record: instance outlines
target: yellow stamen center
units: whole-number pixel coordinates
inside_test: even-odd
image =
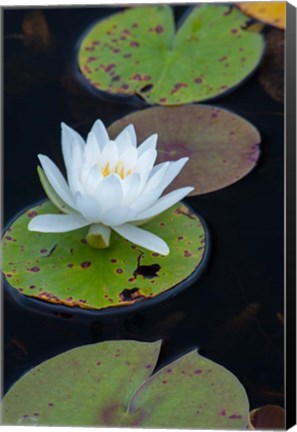
[[[102,175],[105,177],[111,174],[112,173],[118,174],[119,175],[121,179],[123,179],[132,173],[132,171],[130,168],[125,174],[125,168],[123,163],[122,160],[119,160],[116,165],[113,171],[110,170],[110,163],[108,162],[102,170]]]
[[[110,174],[109,161],[103,169],[102,168],[102,173],[104,177],[108,176]]]

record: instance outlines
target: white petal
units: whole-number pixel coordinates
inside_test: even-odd
[[[126,148],[131,146],[136,147],[137,142],[136,139],[136,135],[135,130],[133,125],[132,124],[127,126],[119,133],[115,139],[115,141],[118,145],[118,147],[121,153],[126,149]]]
[[[131,147],[126,148],[122,154],[120,156],[120,160],[122,161],[125,168],[125,174],[130,170],[134,170],[136,163],[138,155],[137,149],[135,147],[129,146]]]
[[[163,187],[159,187],[159,188],[152,189],[147,192],[140,195],[135,201],[130,204],[130,207],[134,210],[138,212],[142,212],[151,207],[157,200],[161,195],[163,191]]]
[[[97,186],[95,195],[97,200],[99,203],[103,213],[107,210],[114,207],[121,206],[123,196],[123,192],[120,179],[115,175],[111,175],[102,179],[98,186]]]
[[[72,150],[72,145],[77,145],[83,152],[83,150],[85,143],[82,137],[74,130],[68,126],[64,123],[61,123],[62,131],[62,151],[65,164],[67,168],[67,166]]]
[[[112,226],[113,230],[128,240],[134,243],[151,251],[164,255],[168,255],[169,249],[165,241],[160,238],[154,234],[142,229],[132,225],[128,224],[124,224],[120,226]]]
[[[138,147],[138,150],[139,156],[149,149],[151,149],[155,150],[156,148],[158,136],[158,134],[154,134],[150,136]]]
[[[93,165],[99,160],[101,153],[97,140],[94,133],[90,132],[88,135],[87,142],[84,149],[84,162],[90,165]]]
[[[123,130],[115,139],[114,141],[115,141],[118,147],[119,154],[121,155],[123,151],[124,151],[128,148],[132,147],[131,136],[127,130]]]
[[[140,213],[136,220],[141,220],[153,217],[159,214],[172,206],[183,198],[195,188],[192,187],[183,187],[185,188],[178,189],[166,195],[161,198],[150,208]]]
[[[72,147],[72,151],[67,168],[67,177],[69,185],[72,195],[73,195],[78,191],[82,191],[82,187],[80,177],[82,166],[82,153],[81,149],[77,146],[73,145]]]
[[[142,193],[147,182],[150,177],[152,171],[150,170],[146,171],[142,171],[138,173],[140,176],[140,181],[139,194]]]
[[[135,129],[133,125],[131,124],[126,127],[126,128],[130,134],[131,138],[132,145],[135,147],[137,146],[137,138]]]
[[[109,143],[109,138],[108,133],[102,121],[101,120],[97,120],[94,124],[90,132],[94,133],[95,136],[99,147],[102,150],[105,146],[108,141]]]
[[[152,168],[156,159],[157,155],[157,151],[153,149],[149,149],[146,151],[138,158],[135,172],[141,172],[150,171]]]
[[[126,207],[128,205],[136,199],[139,193],[140,181],[140,174],[136,173],[134,173],[124,178],[121,183],[122,184],[123,194],[123,203]]]
[[[48,180],[55,191],[66,204],[75,209],[74,202],[70,192],[69,187],[61,172],[57,166],[46,156],[39,154],[38,156],[41,163],[43,169]]]
[[[31,231],[43,232],[48,233],[56,233],[72,231],[82,227],[90,224],[90,222],[78,215],[69,215],[51,214],[46,215],[39,215],[33,218],[28,225],[28,229]]]
[[[145,193],[160,186],[164,187],[163,186],[163,181],[168,169],[170,162],[165,162],[159,170],[158,170],[152,175],[150,177],[146,184],[143,192]]]
[[[174,179],[180,172],[184,166],[185,164],[189,159],[190,158],[185,157],[173,162],[169,162],[169,166],[165,176],[162,182],[165,191],[166,188]]]
[[[91,196],[87,195],[83,195],[80,193],[78,193],[75,198],[76,203],[78,211],[83,215],[83,217],[91,222],[100,222],[101,213],[101,209],[99,204],[95,198]]]
[[[104,169],[107,164],[108,162],[110,170],[113,170],[119,159],[119,154],[117,144],[113,141],[109,141],[106,145],[102,151],[99,163],[101,168]]]
[[[93,196],[96,194],[97,187],[98,187],[100,183],[103,178],[103,176],[98,166],[96,165],[95,165],[91,168],[87,167],[83,167],[83,169],[81,175],[82,186],[84,193]]]
[[[164,162],[159,164],[158,164],[153,167],[151,171],[151,176],[153,175],[161,169],[162,169],[163,166],[169,162]]]
[[[127,222],[136,217],[137,213],[131,209],[126,207],[120,206],[107,210],[103,215],[102,218],[102,223],[108,226],[119,225],[121,225]]]

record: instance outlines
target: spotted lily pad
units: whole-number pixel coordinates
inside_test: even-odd
[[[166,257],[138,247],[113,232],[110,248],[102,249],[94,249],[87,244],[85,239],[88,227],[70,232],[54,234],[34,232],[27,230],[29,220],[38,214],[58,213],[56,208],[51,202],[46,202],[24,212],[10,227],[3,237],[3,271],[10,285],[25,295],[53,303],[84,308],[101,309],[127,305],[146,299],[151,301],[155,297],[166,292],[189,277],[193,273],[197,276],[203,266],[206,254],[206,236],[205,229],[199,217],[183,204],[179,203],[146,224],[148,230],[161,236],[169,245],[171,252]]]
[[[256,19],[272,25],[279,28],[284,29],[286,26],[286,1],[279,2],[271,1],[266,1],[264,2],[245,2],[239,3],[239,6],[242,11],[248,15]]]
[[[231,112],[215,107],[200,105],[190,105],[181,107],[157,107],[135,112],[113,123],[109,129],[110,136],[114,138],[124,126],[131,123],[135,126],[138,138],[142,140],[154,132],[158,133],[158,161],[174,160],[186,155],[190,158],[187,164],[176,180],[175,179],[167,190],[172,190],[185,184],[190,184],[196,188],[190,195],[197,195],[217,190],[236,182],[250,172],[255,166],[260,154],[259,146],[260,138],[259,132],[253,125],[241,117]]]
[[[199,355],[196,350],[185,355],[152,375],[160,350],[160,342],[148,343],[132,341],[110,341],[89,345],[70,350],[43,363],[25,375],[12,387],[3,400],[2,411],[2,424],[62,426],[88,426],[168,428],[219,429],[244,429],[248,421],[248,401],[245,391],[235,376],[221,366]]]
[[[173,105],[205,100],[224,93],[240,83],[257,67],[262,55],[264,45],[262,35],[244,28],[248,18],[237,9],[224,5],[201,5],[192,10],[176,32],[175,28],[172,8],[166,4],[162,6],[134,7],[113,15],[93,26],[86,34],[81,42],[78,55],[79,68],[88,82],[98,89],[115,94],[139,95],[150,104]]]

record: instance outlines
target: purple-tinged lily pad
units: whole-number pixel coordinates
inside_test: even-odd
[[[231,112],[215,107],[200,105],[189,105],[181,107],[155,107],[135,112],[113,123],[109,128],[110,137],[115,137],[124,126],[131,123],[135,126],[138,137],[140,141],[153,133],[158,133],[158,162],[178,159],[183,156],[188,156],[189,160],[185,167],[176,180],[173,181],[168,190],[174,189],[189,184],[195,187],[191,195],[197,195],[217,190],[233,184],[242,178],[254,168],[258,160],[260,153],[259,147],[260,137],[258,130],[250,123],[243,118]]]
[[[144,225],[150,231],[162,237],[168,245],[171,251],[166,257],[136,246],[113,232],[110,246],[105,249],[96,249],[89,246],[85,239],[88,228],[58,234],[33,232],[27,229],[30,219],[38,214],[57,213],[56,207],[48,201],[42,204],[26,211],[8,228],[3,237],[3,272],[12,288],[27,296],[53,303],[90,309],[102,310],[130,305],[145,300],[149,301],[184,281],[185,282],[194,273],[196,278],[203,269],[206,257],[207,239],[204,226],[198,216],[182,203],[177,204]]]
[[[181,428],[202,429],[245,429],[248,422],[248,400],[244,389],[236,377],[223,367],[199,355],[196,350],[185,355],[153,374],[160,350],[160,342],[147,343],[132,341],[110,341],[89,345],[70,350],[47,361],[38,366],[24,376],[12,387],[3,400],[2,411],[2,424],[19,425],[75,426],[94,427],[98,426],[117,427]]]
[[[168,5],[130,8],[113,15],[94,25],[86,34],[81,42],[78,55],[78,61],[81,72],[89,83],[97,89],[114,94],[139,95],[150,104],[177,105],[195,101],[206,100],[222,94],[240,84],[258,65],[263,53],[264,43],[261,35],[246,28],[248,18],[237,9],[226,5],[205,4],[194,8],[177,30],[175,28],[172,8]]]

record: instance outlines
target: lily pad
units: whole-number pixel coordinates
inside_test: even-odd
[[[267,35],[267,49],[261,66],[259,72],[259,79],[264,89],[272,98],[281,103],[285,102],[284,101],[284,64],[285,66],[284,40],[285,36],[283,31],[278,29],[272,29]]]
[[[138,247],[113,232],[110,247],[101,250],[90,247],[85,241],[88,227],[66,233],[50,234],[29,231],[27,227],[30,219],[38,214],[58,213],[56,207],[48,201],[26,211],[12,224],[3,236],[3,271],[11,287],[25,295],[53,303],[90,309],[104,309],[130,305],[143,300],[153,303],[153,298],[168,291],[181,282],[190,283],[190,275],[197,277],[204,266],[206,256],[207,240],[204,226],[198,216],[180,202],[146,224],[148,230],[161,236],[172,250],[167,257]]]
[[[256,19],[279,28],[284,29],[286,26],[286,1],[279,2],[271,1],[259,2],[255,2],[247,2],[239,3],[239,7],[243,12],[252,17]]]
[[[217,190],[235,183],[251,171],[257,163],[260,153],[259,147],[260,137],[259,133],[253,125],[241,117],[231,112],[215,107],[200,105],[189,105],[181,107],[157,107],[135,112],[113,123],[109,129],[110,136],[114,138],[124,126],[131,123],[135,126],[138,138],[141,141],[152,133],[158,133],[158,162],[177,159],[183,156],[188,156],[189,160],[185,167],[176,180],[175,179],[167,190],[172,190],[185,184],[190,184],[196,188],[190,195],[197,195]]]
[[[248,400],[244,389],[235,376],[223,367],[199,355],[196,350],[185,355],[152,375],[160,350],[160,342],[148,343],[132,341],[107,341],[70,350],[43,363],[25,375],[12,387],[3,400],[2,411],[2,424],[62,426],[88,426],[169,428],[218,429],[244,429],[248,421]]]
[[[286,428],[285,410],[281,407],[277,405],[266,405],[259,408],[252,410],[249,415],[249,430],[285,430]]]
[[[163,5],[161,6],[137,7],[127,9],[95,24],[85,35],[81,42],[78,55],[78,62],[81,71],[89,83],[97,89],[115,94],[138,95],[151,104],[170,105],[206,100],[222,94],[239,84],[256,68],[262,56],[264,45],[262,36],[245,28],[248,18],[236,8],[231,8],[226,5],[201,5],[191,11],[176,32],[171,6]]]

